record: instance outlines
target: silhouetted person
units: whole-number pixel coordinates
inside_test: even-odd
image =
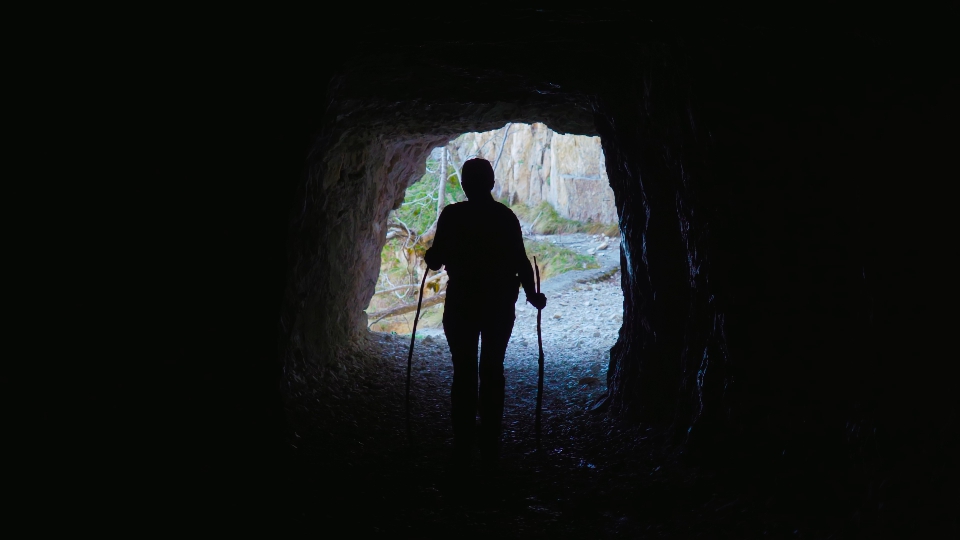
[[[493,467],[498,459],[504,399],[504,357],[515,319],[514,307],[522,284],[528,302],[541,310],[546,304],[546,296],[535,291],[533,270],[524,249],[519,221],[510,209],[493,199],[494,173],[490,163],[483,159],[470,159],[462,168],[461,185],[469,200],[447,206],[440,215],[433,245],[424,255],[428,267],[436,271],[445,265],[448,275],[443,324],[453,360],[452,414],[454,434],[454,459],[459,466],[469,463],[476,436],[484,464]],[[479,396],[480,428],[475,435],[478,398],[478,340],[483,336],[479,360]]]

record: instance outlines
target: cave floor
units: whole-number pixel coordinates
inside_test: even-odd
[[[505,362],[506,394],[501,465],[495,473],[482,472],[477,461],[469,472],[457,474],[451,465],[452,436],[449,417],[449,392],[453,372],[446,341],[436,332],[416,341],[411,392],[411,438],[406,439],[404,417],[404,377],[410,337],[373,333],[350,357],[342,371],[302,380],[293,386],[287,412],[295,428],[291,464],[289,518],[309,524],[348,519],[351,532],[363,536],[401,533],[413,537],[498,535],[505,538],[716,537],[718,532],[730,537],[793,536],[793,520],[746,502],[744,490],[730,490],[680,462],[678,455],[663,451],[665,435],[645,426],[624,426],[591,409],[605,393],[607,361],[620,326],[618,302],[622,302],[618,276],[554,292],[544,315],[545,378],[542,451],[535,449],[534,414],[537,380],[536,310],[529,306],[519,312]]]

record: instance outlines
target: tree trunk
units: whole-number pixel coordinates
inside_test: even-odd
[[[384,318],[416,311],[417,307],[417,302],[412,302],[381,311],[368,314],[368,319],[372,320],[376,322]],[[445,299],[446,291],[443,291],[423,300],[422,308],[424,308],[435,305],[441,302]]]
[[[437,217],[431,226],[418,238],[418,242],[425,244],[432,242],[435,235],[440,214],[444,206],[445,192],[445,184],[448,177],[446,173],[447,168],[446,153],[447,151],[445,147],[441,154],[441,158],[440,167],[438,173],[439,181],[438,192]]]
[[[504,133],[497,156],[493,164],[493,169],[495,173],[501,158],[505,145],[507,138],[509,135],[511,124],[507,123],[504,129]],[[502,195],[502,182],[496,183],[497,189],[497,199]]]
[[[441,152],[440,168],[438,174],[439,180],[437,214],[438,218],[445,204],[445,188],[447,177],[447,162],[446,157],[447,151],[445,146]]]

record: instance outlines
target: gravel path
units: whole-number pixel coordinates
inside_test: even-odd
[[[576,284],[596,281],[607,277],[620,268],[620,257],[619,253],[620,241],[619,237],[608,238],[598,235],[590,235],[577,233],[560,235],[524,235],[527,239],[544,242],[549,242],[582,254],[593,255],[601,265],[600,269],[580,270],[567,272],[543,282],[542,289],[545,294],[549,295],[569,289]],[[596,249],[605,245],[602,249]]]
[[[531,236],[537,241],[552,242],[581,253],[599,254],[600,269],[572,271],[542,282],[541,289],[548,297],[548,304],[542,314],[542,328],[545,363],[544,414],[565,411],[572,407],[582,409],[591,405],[606,391],[606,372],[609,359],[609,349],[615,344],[622,321],[623,299],[619,276],[619,240],[581,234]],[[505,425],[510,425],[510,414],[529,414],[536,393],[538,348],[536,326],[537,309],[527,303],[522,292],[516,306],[516,320],[504,363],[506,383]],[[446,358],[430,357],[426,362],[441,363],[435,369],[447,374],[443,382],[449,388],[453,371],[442,366],[449,363],[449,354],[442,329],[418,329],[426,344],[439,344],[441,351],[447,350]],[[605,244],[604,250],[596,251],[597,247]]]
[[[773,506],[766,491],[745,492],[721,477],[705,476],[682,465],[663,432],[641,425],[621,422],[590,410],[606,391],[606,368],[621,324],[623,296],[620,288],[618,244],[610,241],[599,270],[568,273],[542,283],[549,302],[543,314],[545,365],[542,451],[536,449],[534,427],[537,369],[536,309],[518,302],[516,323],[505,359],[506,391],[501,460],[498,472],[482,473],[477,464],[464,475],[451,469],[450,389],[453,376],[449,350],[441,329],[419,329],[411,381],[409,436],[406,428],[404,398],[409,336],[372,333],[332,369],[292,371],[288,379],[286,408],[293,434],[290,441],[291,458],[280,473],[286,480],[275,501],[283,509],[280,520],[312,530],[347,530],[358,537],[569,538],[712,538],[797,537],[797,522]],[[600,243],[584,234],[545,239],[584,252]]]
[[[616,341],[622,319],[622,292],[619,286],[619,273],[601,282],[571,284],[569,289],[551,294],[542,315],[543,344],[545,360],[544,396],[543,401],[545,425],[549,416],[565,416],[574,411],[581,412],[593,405],[606,392],[606,374],[610,349]],[[507,444],[528,445],[532,439],[530,420],[535,407],[538,348],[536,326],[537,309],[518,302],[517,317],[504,363],[506,381],[505,424],[505,440]],[[417,361],[422,370],[440,374],[436,386],[442,391],[450,388],[452,375],[447,344],[441,330],[417,341],[431,347],[431,354],[417,355]],[[403,337],[407,344],[410,337]],[[445,391],[442,399],[448,399]]]
[[[543,410],[543,450],[536,452],[534,425],[537,373],[536,308],[518,301],[515,326],[505,359],[506,389],[501,467],[495,476],[481,475],[475,463],[472,480],[455,479],[449,466],[452,437],[449,415],[452,372],[449,350],[441,329],[419,329],[411,385],[411,439],[406,438],[403,399],[409,336],[374,333],[338,371],[302,377],[292,388],[288,411],[296,432],[293,444],[302,463],[291,475],[300,479],[302,489],[291,512],[334,519],[354,504],[383,506],[376,520],[358,526],[357,532],[382,533],[399,530],[430,536],[451,527],[509,538],[605,536],[637,530],[638,522],[610,500],[616,497],[601,479],[610,472],[603,460],[619,455],[609,446],[643,439],[611,425],[605,417],[588,411],[605,394],[609,348],[615,343],[622,319],[622,297],[618,269],[618,245],[611,242],[600,269],[571,272],[542,283],[549,304],[542,314],[545,363]],[[583,253],[603,242],[583,234],[537,239],[560,242]],[[324,495],[309,488],[317,483],[337,492],[336,501],[317,499]],[[646,459],[649,453],[633,452],[629,460]],[[474,486],[464,494],[464,485]]]

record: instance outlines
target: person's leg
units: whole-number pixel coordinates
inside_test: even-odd
[[[495,464],[498,459],[504,403],[504,394],[505,380],[503,372],[503,364],[505,354],[514,323],[513,307],[511,304],[509,311],[505,309],[486,319],[482,327],[482,342],[480,356],[480,412],[481,420],[479,445],[485,462],[489,465]]]
[[[451,353],[454,371],[451,395],[455,458],[460,461],[468,462],[474,448],[474,433],[476,426],[478,386],[477,388],[477,353],[480,328],[467,317],[459,317],[451,313],[444,313],[443,326]]]

